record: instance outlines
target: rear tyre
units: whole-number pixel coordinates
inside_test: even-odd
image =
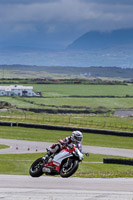
[[[29,172],[32,177],[38,177],[42,175],[43,174],[42,170],[43,166],[44,162],[43,164],[43,160],[44,159],[40,158],[35,161],[33,163],[30,168]]]
[[[68,168],[66,165],[66,161],[61,167],[60,174],[61,177],[66,178],[70,177],[71,176],[75,173],[78,168],[79,164],[78,160],[72,160],[71,164]]]

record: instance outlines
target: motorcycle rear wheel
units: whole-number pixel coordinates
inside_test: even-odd
[[[78,160],[73,160],[70,167],[65,167],[66,163],[64,163],[61,167],[60,172],[60,176],[64,178],[67,178],[71,176],[75,173],[78,168],[79,164]]]
[[[35,161],[34,161],[30,168],[29,172],[32,177],[39,177],[43,174],[42,170],[43,166],[43,159],[41,158],[39,158]]]

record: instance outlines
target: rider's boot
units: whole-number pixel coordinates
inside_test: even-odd
[[[59,144],[54,144],[48,149],[47,150],[47,154],[45,156],[45,160],[47,163],[51,155],[56,153],[60,148]]]

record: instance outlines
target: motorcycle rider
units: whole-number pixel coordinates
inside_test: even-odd
[[[50,156],[53,154],[60,152],[63,146],[69,146],[67,147],[72,148],[74,143],[77,149],[78,148],[81,153],[82,151],[82,146],[81,144],[83,136],[81,132],[79,131],[73,131],[72,134],[72,136],[64,138],[65,139],[60,139],[59,138],[58,143],[52,145],[52,147],[51,145],[49,149],[47,149],[48,153],[45,155],[45,159],[46,163],[48,161]]]

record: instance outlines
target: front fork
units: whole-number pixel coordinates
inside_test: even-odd
[[[68,158],[65,166],[67,168],[71,166],[71,163],[72,159]]]

